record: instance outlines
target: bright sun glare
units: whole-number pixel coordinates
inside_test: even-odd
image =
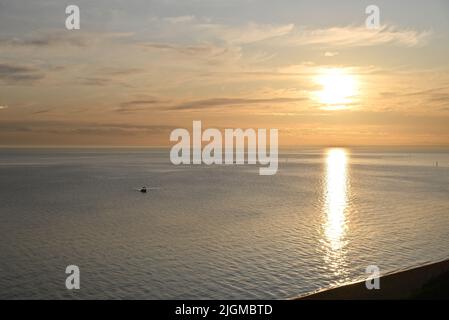
[[[328,110],[337,110],[348,109],[358,93],[358,82],[357,77],[340,68],[333,68],[331,69],[325,69],[315,78],[315,82],[323,88],[321,90],[316,92],[316,98],[319,103],[323,105],[322,108]]]

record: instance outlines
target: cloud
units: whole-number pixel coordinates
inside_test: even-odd
[[[211,22],[211,19],[205,18],[198,18],[192,15],[183,15],[179,16],[162,18],[153,18],[154,28],[160,30],[159,35],[163,34],[165,39],[173,38],[178,40],[181,35],[184,39],[196,40],[204,42],[219,43],[222,45],[237,45],[248,44],[257,42],[286,35],[293,31],[295,26],[293,23],[285,24],[263,24],[252,22],[236,25],[230,25]]]
[[[78,77],[75,83],[86,86],[97,86],[102,87],[112,85],[119,85],[123,87],[132,87],[130,84],[126,83],[127,76],[131,76],[143,72],[143,69],[133,68],[120,68],[106,67],[102,67],[93,71],[92,75],[83,77]]]
[[[354,26],[347,26],[345,27],[334,27],[326,29],[321,29],[309,30],[311,29],[296,30],[290,41],[294,44],[299,45],[321,45],[344,46],[371,46],[391,43],[408,47],[419,46],[424,44],[431,34],[430,30],[421,32],[409,29],[405,30],[400,30],[396,27],[392,26],[385,26],[379,29],[368,29],[363,26],[358,27]]]
[[[0,40],[0,47],[8,47],[17,48],[26,47],[49,48],[65,46],[70,46],[83,48],[99,42],[106,42],[112,40],[118,40],[129,39],[135,34],[131,32],[91,32],[82,34],[75,32],[69,32],[51,31],[53,32],[41,33],[37,33],[22,37],[3,36]]]
[[[35,115],[38,114],[42,114],[50,112],[50,111],[54,109],[48,108],[46,109],[44,109],[33,112],[31,114]]]
[[[226,48],[216,46],[211,44],[191,45],[183,45],[164,43],[144,43],[143,46],[147,48],[163,50],[169,50],[188,55],[207,55],[216,56],[226,52]]]
[[[108,85],[112,83],[111,79],[102,78],[98,77],[86,77],[80,79],[80,84],[90,86],[104,86]]]
[[[182,16],[170,17],[163,18],[164,21],[175,24],[189,22],[191,22],[195,20],[195,17],[191,15],[186,15]]]
[[[327,57],[333,57],[338,55],[340,53],[335,51],[333,52],[328,51],[324,53],[324,56]]]
[[[167,101],[156,99],[158,98],[149,98],[147,99],[133,100],[121,103],[120,107],[115,110],[118,112],[125,112],[123,113],[129,112],[142,111],[148,109],[148,106],[158,106],[166,102]]]
[[[167,110],[177,110],[182,111],[201,110],[219,108],[224,108],[234,106],[242,106],[271,104],[275,105],[291,103],[308,100],[305,98],[300,98],[276,97],[274,98],[262,98],[258,99],[242,98],[220,98],[197,100],[181,103],[173,105],[169,100],[163,100],[156,98],[152,98],[137,100],[133,100],[121,103],[120,107],[115,110],[118,112],[126,113],[133,112],[144,111],[149,109],[162,111]]]
[[[447,94],[449,87],[447,86],[443,87],[431,88],[429,89],[421,90],[410,92],[403,93],[402,96],[423,96],[431,94],[437,94],[441,91],[446,91]]]
[[[157,99],[148,99],[146,100],[134,100],[126,102],[123,103],[122,106],[138,105],[142,105],[153,104],[160,103],[161,101]]]
[[[19,132],[45,133],[58,134],[71,134],[94,135],[125,135],[148,134],[163,134],[168,133],[175,128],[175,126],[163,125],[139,125],[119,123],[81,123],[61,121],[26,121],[8,122],[0,122],[0,132],[6,132],[10,133]]]
[[[35,81],[40,79],[45,76],[37,69],[33,67],[19,65],[9,64],[0,64],[0,80],[8,84],[14,84],[27,83]]]
[[[216,39],[220,39],[229,44],[237,45],[248,44],[266,40],[287,35],[294,30],[294,24],[276,25],[250,23],[242,26],[234,27],[218,24],[199,24],[195,26],[197,30],[204,33],[205,36],[211,36]]]
[[[434,108],[438,106],[446,106],[449,100],[449,87],[445,86],[447,87],[442,87],[432,88],[424,90],[420,90],[412,92],[405,93],[399,96],[408,97],[413,97],[414,100],[422,101],[425,106],[429,108]]]
[[[147,49],[154,50],[159,50],[173,53],[184,56],[191,60],[206,62],[209,64],[221,64],[226,63],[228,64],[236,61],[240,59],[242,55],[240,47],[234,46],[220,46],[208,43],[188,45],[184,45],[169,43],[143,43],[140,45]]]
[[[143,72],[145,70],[138,68],[103,68],[98,71],[102,74],[104,74],[110,76],[124,76],[136,74]]]
[[[423,45],[432,33],[431,31],[418,31],[411,29],[401,29],[395,26],[384,26],[378,29],[369,29],[364,26],[350,26],[315,29],[305,26],[296,26],[292,23],[286,24],[261,24],[252,22],[243,25],[235,26],[213,23],[205,23],[198,20],[191,16],[180,16],[182,17],[166,18],[173,22],[194,22],[187,25],[171,26],[170,29],[177,28],[177,32],[185,32],[196,35],[195,39],[201,39],[201,41],[212,43],[219,43],[224,46],[240,46],[269,40],[281,45],[318,45],[341,46],[369,46],[385,44],[395,44],[410,47]]]
[[[306,98],[272,98],[258,99],[236,98],[217,98],[215,99],[210,99],[200,100],[184,103],[174,106],[170,107],[169,110],[195,110],[204,109],[219,108],[231,106],[236,105],[244,105],[267,104],[277,104],[297,102],[306,100]]]
[[[87,40],[79,36],[68,33],[51,33],[53,34],[36,35],[30,36],[23,38],[11,37],[13,38],[4,38],[0,39],[0,46],[24,47],[28,46],[37,47],[46,47],[64,45],[69,45],[83,47],[87,46]]]

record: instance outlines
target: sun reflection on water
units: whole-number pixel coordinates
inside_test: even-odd
[[[325,240],[325,249],[326,255],[325,259],[327,264],[336,275],[344,275],[345,251],[345,237],[347,230],[347,220],[346,213],[348,205],[348,175],[347,170],[348,154],[345,149],[335,148],[327,150],[326,165],[326,171],[324,191],[324,205],[323,210],[325,219],[323,225]]]

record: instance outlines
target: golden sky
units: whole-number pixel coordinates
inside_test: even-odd
[[[361,1],[250,1],[206,1],[76,1],[81,11],[81,30],[65,30],[65,4],[58,1],[37,0],[31,3],[20,1],[0,1],[0,145],[78,145],[167,146],[171,129],[182,127],[191,128],[192,120],[202,120],[203,127],[226,128],[278,128],[280,145],[449,145],[449,4],[445,1],[376,1],[380,9],[381,27],[376,30],[365,28],[365,8],[371,2]]]

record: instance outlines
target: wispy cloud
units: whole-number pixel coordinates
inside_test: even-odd
[[[166,43],[143,43],[142,45],[147,48],[153,49],[174,51],[183,54],[195,56],[199,55],[216,56],[226,53],[228,49],[223,47],[216,46],[212,44],[188,45],[182,45]]]
[[[191,16],[183,16],[179,17],[169,18],[172,24],[160,27],[164,30],[177,30],[178,32],[195,34],[195,39],[202,42],[217,43],[224,46],[242,46],[259,42],[263,42],[272,43],[280,45],[301,45],[348,46],[360,47],[361,46],[371,46],[385,44],[392,44],[410,47],[424,45],[433,32],[429,30],[420,31],[412,29],[402,29],[399,27],[391,25],[386,25],[378,29],[369,29],[364,26],[358,26],[352,25],[340,27],[320,28],[313,28],[307,25],[299,26],[293,23],[281,24],[263,24],[251,22],[243,25],[234,26],[210,22],[206,23]],[[177,22],[177,26],[172,23]],[[186,22],[181,24],[179,22]]]
[[[0,38],[0,46],[25,47],[29,46],[38,47],[49,47],[63,45],[68,45],[84,47],[88,43],[86,39],[77,35],[70,34],[66,33],[59,33],[44,34],[34,35],[20,38],[16,37]]]
[[[36,68],[27,66],[11,64],[0,64],[0,80],[8,84],[18,84],[29,83],[40,79],[45,76]]]
[[[45,114],[51,111],[52,110],[54,109],[48,108],[47,109],[43,109],[36,111],[32,112],[31,114],[35,115],[40,114]]]
[[[220,39],[230,44],[237,45],[248,44],[284,36],[290,33],[294,30],[295,24],[289,24],[279,25],[265,24],[249,23],[242,26],[234,27],[218,24],[198,24],[196,27],[197,30],[203,32],[205,36],[210,35],[217,39]]]
[[[206,109],[227,107],[232,106],[269,104],[275,104],[290,103],[302,101],[306,100],[306,98],[285,98],[280,97],[276,98],[253,99],[243,98],[221,98],[200,100],[184,103],[168,108],[171,110],[191,110]]]
[[[245,98],[220,98],[197,100],[174,104],[168,100],[164,100],[156,98],[133,100],[122,103],[119,108],[116,109],[117,112],[128,113],[152,110],[165,111],[169,110],[188,111],[202,110],[211,109],[231,107],[240,107],[260,105],[277,105],[293,103],[308,100],[304,97],[275,97],[273,98],[261,98],[257,99]]]
[[[51,31],[47,32],[35,33],[25,36],[2,36],[0,39],[0,47],[10,47],[15,48],[26,47],[49,48],[68,46],[79,47],[83,48],[96,43],[110,41],[127,39],[131,38],[134,34],[133,32],[97,32],[75,33],[56,31]]]
[[[294,45],[315,45],[348,46],[360,47],[365,46],[371,46],[383,44],[395,44],[410,47],[423,45],[432,33],[431,31],[419,31],[408,29],[402,30],[394,26],[387,26],[377,29],[368,29],[363,26],[348,26],[344,27],[335,27],[324,29],[315,29],[299,28],[290,39]]]
[[[128,101],[121,103],[120,107],[115,110],[118,112],[123,112],[123,113],[139,111],[147,110],[149,106],[150,107],[160,106],[160,105],[165,103],[168,101],[161,100],[157,98],[149,98],[145,99],[141,99]]]
[[[105,86],[111,84],[112,80],[107,78],[93,77],[86,77],[81,79],[80,80],[80,84],[90,86]]]
[[[167,22],[176,24],[179,23],[191,22],[195,20],[195,17],[192,15],[183,15],[185,16],[167,17],[162,19]]]
[[[11,133],[16,132],[30,132],[41,133],[64,134],[85,134],[106,135],[115,134],[119,135],[124,134],[130,135],[139,134],[158,134],[167,133],[174,129],[176,126],[162,125],[143,125],[120,123],[99,123],[56,121],[6,121],[4,122],[0,122],[0,132],[7,132]]]
[[[126,76],[140,73],[144,70],[140,68],[101,68],[103,69],[99,70],[100,73],[109,76],[113,76],[111,77],[117,76],[121,77],[122,76]]]
[[[167,52],[169,54],[171,53],[189,60],[190,61],[199,61],[202,63],[207,63],[208,65],[231,64],[241,59],[242,55],[241,48],[237,46],[229,46],[225,45],[221,46],[210,43],[194,44],[186,45],[170,43],[155,43],[152,42],[148,43],[143,43],[139,45],[148,50],[154,50]],[[161,57],[162,62],[167,57]]]
[[[340,52],[332,51],[328,51],[324,53],[324,56],[327,57],[333,57],[338,55],[339,53]]]

